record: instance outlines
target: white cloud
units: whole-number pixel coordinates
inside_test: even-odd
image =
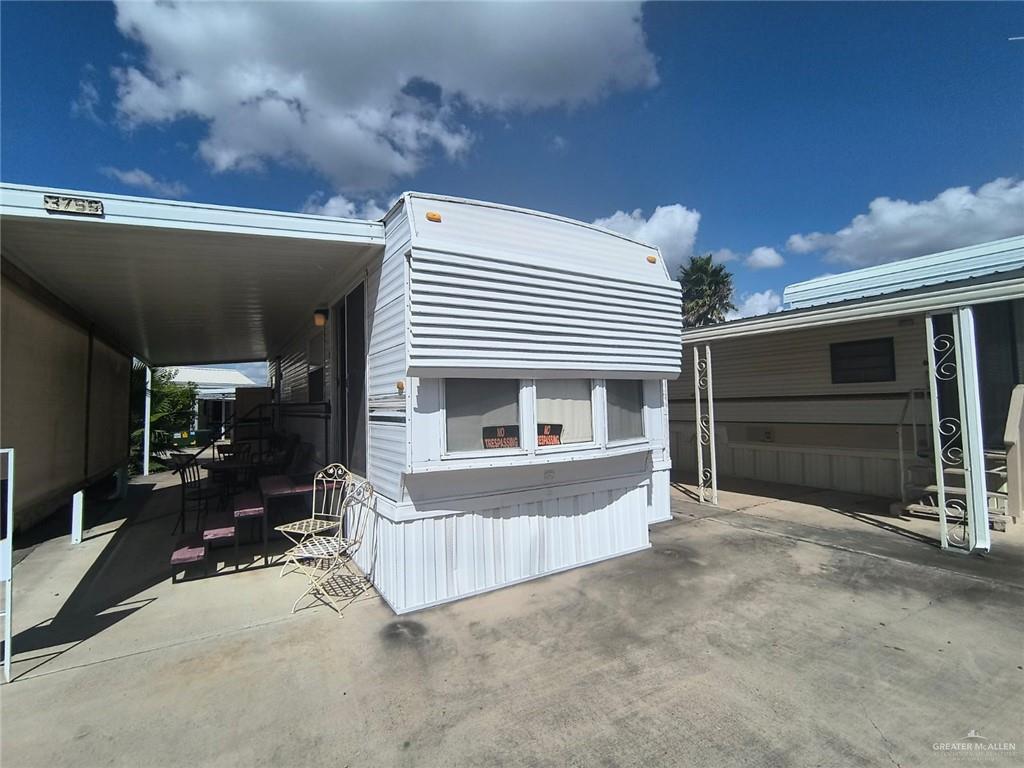
[[[124,170],[113,167],[104,167],[99,170],[105,175],[118,181],[125,185],[141,189],[162,197],[179,198],[187,194],[188,190],[186,185],[178,181],[160,181],[147,172],[139,168]]]
[[[360,203],[351,200],[340,194],[327,198],[323,192],[316,192],[307,199],[302,210],[307,213],[344,218],[351,218],[371,220],[378,220],[382,219],[397,199],[392,201],[387,207],[380,206],[375,199],[370,199]]]
[[[674,204],[665,206],[658,206],[649,218],[645,218],[641,209],[636,209],[629,214],[620,210],[608,217],[595,220],[594,224],[623,234],[640,241],[660,248],[670,275],[675,275],[684,261],[692,256],[701,214],[680,204]]]
[[[753,269],[764,269],[781,267],[785,263],[784,258],[780,255],[776,249],[765,246],[761,246],[753,249],[750,254],[745,260],[746,265]]]
[[[562,135],[554,135],[549,142],[549,149],[556,154],[562,154],[568,149],[568,142]]]
[[[727,321],[741,318],[767,314],[778,311],[782,304],[781,296],[772,289],[743,295],[739,300],[739,305],[736,311],[729,312],[726,316]]]
[[[103,125],[103,121],[99,116],[96,110],[100,100],[100,95],[93,79],[95,71],[91,65],[86,65],[85,70],[85,76],[80,80],[78,94],[71,104],[70,108],[72,116],[85,118],[99,125]]]
[[[979,243],[1024,233],[1024,181],[1008,178],[997,178],[973,191],[967,186],[947,189],[932,199],[914,203],[885,197],[876,198],[869,203],[868,212],[858,215],[845,227],[833,233],[794,234],[787,241],[787,249],[796,253],[824,252],[825,260],[857,267],[892,261]]]
[[[465,156],[474,139],[461,117],[475,112],[510,113],[594,103],[615,90],[651,87],[657,83],[655,60],[645,43],[639,3],[557,4],[306,3],[147,3],[122,1],[117,4],[117,28],[145,48],[145,62],[117,69],[119,118],[129,127],[195,117],[205,122],[207,132],[199,147],[200,155],[217,171],[258,168],[269,160],[315,169],[345,193],[380,190],[413,173],[437,153],[451,159]]]
[[[711,253],[712,257],[712,262],[716,264],[721,264],[736,260],[740,258],[740,255],[728,248],[721,248]]]

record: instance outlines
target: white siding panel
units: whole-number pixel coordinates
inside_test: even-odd
[[[496,368],[528,371],[597,370],[638,374],[652,379],[658,374],[675,376],[679,369],[681,327],[678,284],[625,285],[611,278],[553,268],[542,269],[479,257],[459,257],[414,251],[410,264],[410,369],[423,374],[442,368]],[[454,259],[460,265],[455,272],[451,264]]]
[[[647,489],[646,484],[520,503],[511,498],[505,506],[403,522],[390,520],[391,502],[377,498],[376,510],[355,560],[396,613],[403,613],[649,547]]]
[[[367,461],[368,478],[379,494],[392,501],[400,500],[402,475],[408,464],[408,429],[407,396],[410,388],[407,383],[405,329],[405,255],[409,242],[409,229],[405,209],[402,205],[393,210],[385,224],[387,242],[381,266],[370,274],[367,283],[368,330],[367,387],[369,406]],[[400,380],[407,385],[403,391],[397,387]]]
[[[582,264],[594,271],[620,278],[647,281],[654,275],[664,283],[671,280],[661,259],[653,265],[646,260],[648,256],[659,256],[656,249],[607,230],[544,213],[481,202],[414,194],[406,196],[407,207],[410,212],[415,246],[443,252],[490,254],[501,256],[514,263],[531,264],[543,267],[560,263]],[[442,222],[428,222],[425,217],[428,211],[439,213]]]
[[[716,342],[712,344],[713,378],[716,405],[732,398],[754,398],[791,397],[795,395],[844,395],[868,393],[900,393],[915,388],[928,388],[923,318],[913,317],[901,320],[896,318],[810,329]],[[894,337],[896,372],[896,381],[834,385],[831,380],[830,343]],[[683,370],[679,378],[669,384],[670,401],[689,400],[687,416],[692,414],[693,383],[692,354],[688,348],[683,356]],[[822,403],[823,410],[832,407],[826,402]]]

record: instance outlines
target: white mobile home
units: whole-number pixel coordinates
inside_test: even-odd
[[[385,252],[371,257],[330,308],[326,328],[302,330],[271,367],[283,402],[306,399],[332,381],[334,445],[319,449],[367,476],[379,493],[372,545],[362,547],[360,565],[397,612],[418,608],[647,547],[647,524],[669,518],[669,467],[665,384],[679,369],[680,295],[657,250],[595,227],[536,212],[464,200],[407,193],[385,217]]]
[[[327,428],[296,418],[289,429],[312,445],[318,462],[341,461],[377,489],[375,516],[358,562],[391,607],[400,613],[645,548],[649,523],[670,518],[667,381],[680,373],[680,293],[656,249],[590,225],[532,211],[431,195],[405,194],[381,223],[11,186],[2,187],[4,282],[15,272],[53,307],[68,306],[67,316],[127,353],[159,366],[267,359],[286,426],[289,404],[323,402],[331,417]],[[50,409],[47,397],[9,399],[6,380],[12,365],[61,368],[59,350],[47,362],[7,358],[7,340],[21,329],[4,322],[4,411]],[[3,445],[16,447],[18,464],[46,463],[46,456],[4,420]]]
[[[708,499],[713,494],[711,467],[720,475],[884,497],[911,514],[936,517],[943,546],[982,550],[990,547],[989,520],[999,529],[1020,516],[1024,471],[1020,464],[1024,394],[1024,238],[1018,237],[824,277],[787,287],[784,312],[685,331],[684,375],[670,385],[673,458],[681,477],[691,477],[701,463]],[[695,440],[697,418],[701,418],[703,441]],[[694,384],[694,358],[702,374]]]

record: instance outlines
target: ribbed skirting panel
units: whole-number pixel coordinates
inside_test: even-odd
[[[513,584],[527,579],[643,549],[648,546],[648,487],[632,487],[560,497],[532,503],[514,504],[480,511],[396,522],[379,513],[370,523],[356,560],[384,598],[398,614]]]

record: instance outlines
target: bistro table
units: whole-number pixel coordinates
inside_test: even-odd
[[[228,478],[228,490],[229,494],[233,492],[232,485],[236,483],[239,474],[250,472],[254,469],[253,463],[246,456],[233,456],[228,458],[218,459],[212,457],[199,459],[197,463],[200,468],[206,469],[211,477],[219,474]]]

